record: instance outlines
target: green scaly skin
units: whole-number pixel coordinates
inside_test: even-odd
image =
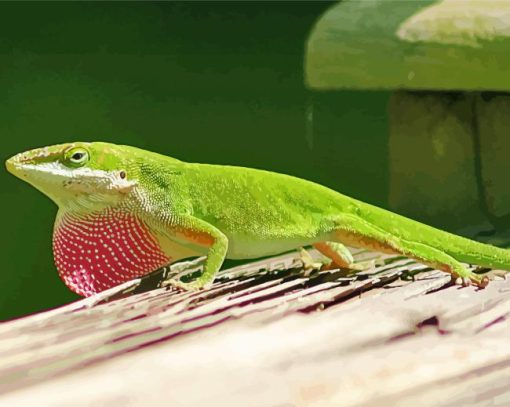
[[[174,261],[191,256],[207,255],[202,275],[190,283],[172,282],[177,286],[188,289],[196,289],[208,286],[213,281],[225,258],[247,259],[276,254],[305,245],[313,245],[340,267],[350,267],[353,258],[342,244],[402,254],[461,278],[464,284],[487,285],[488,279],[472,273],[461,262],[510,271],[510,251],[480,243],[445,232],[351,198],[312,182],[286,175],[249,168],[190,163],[132,147],[98,142],[90,143],[76,142],[37,149],[16,155],[7,161],[8,171],[28,182],[54,200],[59,207],[59,217],[68,214],[86,215],[114,207],[131,214],[146,223],[166,255]]]

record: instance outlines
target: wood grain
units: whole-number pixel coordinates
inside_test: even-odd
[[[67,306],[0,325],[0,405],[18,406],[33,405],[81,406],[98,405],[201,405],[242,406],[417,405],[483,405],[510,400],[510,325],[507,318],[510,313],[510,281],[496,279],[484,290],[450,285],[450,276],[403,258],[356,252],[356,261],[378,260],[375,266],[355,276],[348,276],[339,271],[316,271],[305,277],[297,252],[223,271],[210,290],[188,294],[164,287],[133,295],[142,282],[138,280]],[[197,263],[174,267],[173,272],[196,269]]]

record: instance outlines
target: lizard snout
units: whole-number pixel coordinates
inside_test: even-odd
[[[16,170],[17,171],[20,164],[19,159],[19,154],[16,155],[6,160],[5,164],[8,171],[13,174],[16,174]]]

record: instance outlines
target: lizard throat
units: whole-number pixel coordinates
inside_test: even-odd
[[[148,226],[138,217],[117,207],[106,209],[86,215],[76,215],[70,212],[63,213],[57,219],[54,230],[53,239],[53,250],[55,263],[60,277],[71,290],[82,296],[89,296],[122,283],[149,273],[170,263],[171,259],[163,251],[154,235]]]

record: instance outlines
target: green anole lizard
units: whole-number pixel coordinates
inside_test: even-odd
[[[202,274],[191,282],[171,281],[173,285],[186,289],[198,289],[210,285],[225,259],[247,259],[276,254],[306,245],[312,245],[340,267],[352,267],[353,258],[343,244],[403,255],[451,274],[465,284],[486,285],[489,278],[477,275],[464,266],[461,262],[510,271],[510,251],[470,240],[432,227],[346,196],[318,184],[291,176],[261,170],[230,166],[189,163],[132,147],[98,142],[90,143],[76,142],[31,150],[12,157],[6,163],[9,171],[49,196],[59,207],[53,234],[54,259],[60,276],[71,289],[81,295],[87,296],[148,273],[181,259],[206,255]]]

